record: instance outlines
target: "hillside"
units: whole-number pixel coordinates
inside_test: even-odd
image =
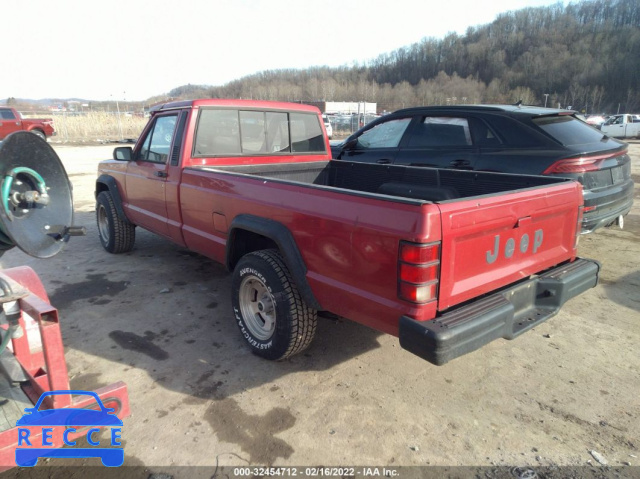
[[[392,110],[408,106],[453,103],[510,103],[520,100],[528,104],[569,107],[587,112],[640,111],[640,3],[636,0],[595,0],[547,7],[531,8],[501,14],[490,24],[469,28],[464,35],[450,34],[443,39],[425,38],[420,42],[385,54],[357,66],[336,68],[316,67],[303,70],[263,71],[220,86],[185,85],[173,90],[168,94],[175,98],[212,97],[227,97],[295,101],[301,100],[350,101],[355,100],[377,102],[379,110]]]

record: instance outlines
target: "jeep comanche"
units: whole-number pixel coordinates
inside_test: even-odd
[[[137,225],[225,265],[232,273],[232,311],[243,338],[254,353],[269,359],[284,359],[307,348],[315,332],[318,313],[338,315],[398,337],[402,347],[435,364],[442,364],[499,338],[514,338],[557,313],[563,303],[597,284],[599,263],[576,257],[582,208],[582,190],[579,182],[563,178],[333,161],[319,110],[299,104],[238,100],[195,100],[162,104],[153,113],[135,147],[117,147],[112,160],[100,162],[96,186],[97,222],[101,243],[109,253],[124,253],[133,249]]]

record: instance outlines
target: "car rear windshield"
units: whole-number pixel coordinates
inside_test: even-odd
[[[605,136],[601,132],[572,116],[564,115],[554,116],[534,118],[533,122],[549,135],[562,144],[566,146],[595,143],[600,142]]]

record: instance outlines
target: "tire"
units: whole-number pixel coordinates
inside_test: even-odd
[[[96,213],[96,219],[100,241],[105,250],[114,254],[118,254],[128,252],[133,249],[135,241],[135,225],[122,220],[118,216],[111,193],[107,191],[103,191],[97,196]]]
[[[34,129],[36,130],[31,130],[31,133],[35,134],[37,136],[41,139],[45,141],[46,141],[46,135],[40,130]]]
[[[275,250],[261,250],[246,255],[240,259],[234,271],[232,281],[232,303],[235,319],[241,333],[252,352],[261,357],[271,360],[283,360],[301,352],[309,346],[315,334],[317,322],[317,311],[306,305],[292,279],[291,275],[280,254]]]

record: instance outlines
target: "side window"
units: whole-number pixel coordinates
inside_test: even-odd
[[[487,119],[490,124],[496,137],[498,137],[498,142],[507,147],[539,147],[541,143],[545,142],[544,137],[529,127],[524,125],[520,121],[515,121],[510,118],[497,115],[493,115]]]
[[[381,123],[363,133],[358,139],[356,149],[376,148],[393,148],[398,146],[412,118],[399,118]]]
[[[472,117],[468,118],[471,131],[472,142],[474,146],[483,147],[497,147],[503,144],[496,134],[486,122],[478,118]]]
[[[0,109],[0,119],[11,120],[12,120],[16,119],[15,115],[12,110],[6,109]]]
[[[204,109],[200,112],[195,142],[194,154],[197,156],[210,156],[241,155],[239,113],[237,110],[226,110]]]
[[[326,150],[323,132],[319,122],[319,116],[314,114],[296,113],[290,113],[291,152],[310,153],[317,152],[323,154]]]
[[[169,153],[176,125],[177,115],[173,115],[161,116],[156,118],[153,126],[144,141],[139,154],[138,160],[148,161],[156,163],[166,163]]]
[[[408,143],[407,147],[413,147],[468,146],[472,145],[469,123],[466,118],[446,117],[425,117],[414,129]]]
[[[256,111],[239,111],[240,122],[241,146],[243,154],[265,153],[267,147],[265,133],[265,113]]]
[[[289,126],[287,113],[271,112],[266,112],[267,130],[267,151],[271,153],[280,152],[290,152]]]

